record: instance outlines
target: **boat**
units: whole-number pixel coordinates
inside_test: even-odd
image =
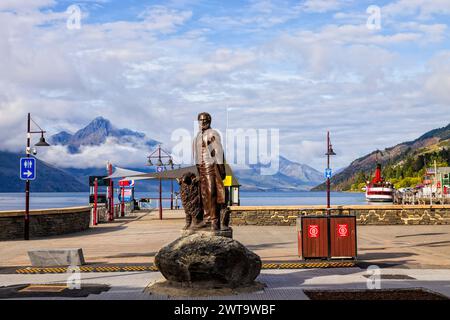
[[[394,194],[395,190],[391,182],[385,181],[381,174],[381,164],[377,162],[377,165],[374,178],[366,184],[365,193],[367,201],[372,202],[393,202],[394,198]]]

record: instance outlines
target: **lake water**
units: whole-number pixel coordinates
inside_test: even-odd
[[[241,197],[241,205],[245,206],[294,205],[326,205],[326,192],[246,192],[242,191],[240,195]],[[30,194],[30,209],[57,208],[88,205],[89,197],[89,193],[41,193],[35,192]],[[0,211],[5,210],[23,210],[25,206],[25,193],[0,193]],[[331,204],[337,205],[366,204],[364,193],[331,192]],[[156,193],[148,193],[136,192],[135,197],[137,199],[151,197],[157,197]],[[151,207],[157,207],[159,201],[155,198],[150,204]],[[170,200],[163,200],[163,207],[170,207]],[[162,196],[169,198],[171,194],[166,194]],[[118,202],[117,195],[114,201]]]

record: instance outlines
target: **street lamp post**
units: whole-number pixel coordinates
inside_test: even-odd
[[[333,151],[332,145],[330,139],[330,134],[328,130],[327,135],[327,154],[326,152],[327,158],[327,171],[329,172],[331,168],[330,167],[330,156],[335,155],[337,154]],[[330,203],[331,184],[330,180],[331,176],[330,174],[327,174],[327,214],[330,215],[331,206]]]
[[[148,156],[148,164],[149,166],[153,166],[151,159],[157,159],[157,161],[156,166],[160,167],[164,167],[167,165],[171,166],[171,169],[173,169],[173,160],[171,155],[162,149],[160,144],[159,144],[157,149]],[[159,178],[159,219],[162,220],[162,180],[163,179]],[[172,198],[173,190],[173,181],[172,179],[171,190],[171,209],[173,206],[173,202]],[[163,158],[168,159],[168,163],[163,163],[162,160]]]
[[[36,134],[38,133],[42,135],[38,143],[35,144],[35,146],[50,146],[45,140],[44,135],[45,131],[40,128],[32,119],[30,113],[28,113],[27,122],[27,136],[26,157],[30,159],[31,153],[31,134]],[[24,240],[29,240],[29,231],[30,219],[29,215],[30,193],[30,180],[28,179],[26,180],[25,195],[25,205],[24,228]],[[31,131],[31,121],[40,129],[40,131]]]

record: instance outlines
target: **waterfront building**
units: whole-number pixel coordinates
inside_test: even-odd
[[[450,197],[450,167],[437,167],[435,168],[427,168],[423,181],[422,196],[427,197],[431,196],[434,197]]]

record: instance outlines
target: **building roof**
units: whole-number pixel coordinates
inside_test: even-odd
[[[112,179],[117,178],[131,180],[163,179],[164,180],[181,178],[185,173],[191,172],[198,176],[198,171],[196,165],[192,166],[176,169],[172,170],[168,170],[161,172],[154,172],[148,173],[130,170],[118,167],[115,167],[115,170],[113,174],[104,179]],[[227,176],[232,176],[232,186],[239,186],[239,182],[233,173],[233,172],[229,164],[225,164],[225,170]]]
[[[450,173],[450,167],[437,167],[437,171],[438,175],[440,173],[445,174]],[[434,175],[435,173],[435,168],[433,167],[429,168],[426,168],[426,174],[430,175]]]

